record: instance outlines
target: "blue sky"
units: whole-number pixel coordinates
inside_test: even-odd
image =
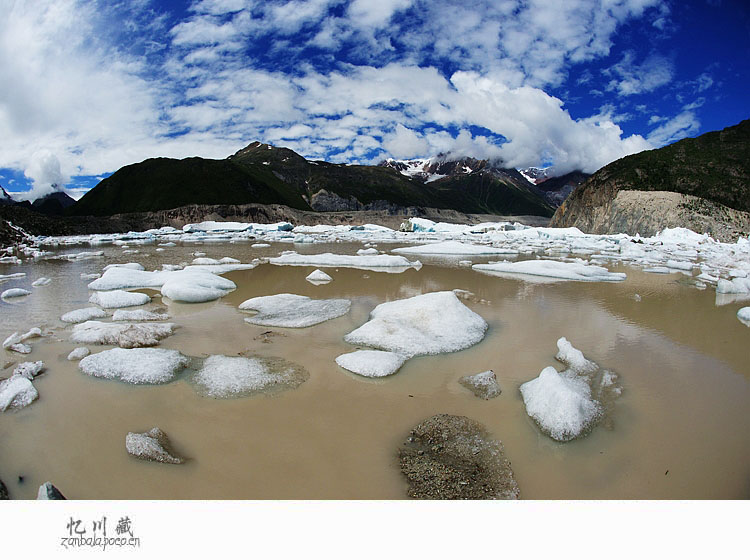
[[[51,183],[63,184],[76,197],[119,168],[150,157],[225,157],[255,140],[292,148],[306,157],[341,162],[375,163],[387,157],[410,158],[430,156],[441,152],[502,159],[508,166],[554,165],[559,173],[577,169],[592,172],[618,157],[738,123],[749,116],[750,9],[744,1],[574,0],[428,0],[203,0],[192,2],[133,0],[124,2],[56,0],[0,1],[0,137],[0,184],[17,198],[31,198],[51,192]]]

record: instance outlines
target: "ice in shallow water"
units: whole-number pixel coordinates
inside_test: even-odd
[[[108,323],[96,321],[88,321],[74,326],[70,339],[74,343],[85,344],[114,345],[123,348],[134,348],[154,346],[161,340],[173,334],[176,324],[169,323],[134,324],[128,323]]]
[[[139,348],[129,349],[115,348],[84,357],[79,364],[79,368],[83,373],[96,377],[119,380],[130,384],[160,384],[172,381],[182,369],[188,365],[191,360],[177,351],[157,348]]]
[[[584,281],[596,282],[601,281],[623,281],[627,276],[623,273],[611,273],[605,267],[577,262],[566,262],[546,260],[528,260],[517,262],[507,262],[473,265],[472,269],[491,274],[496,273],[547,277],[561,280]]]
[[[235,398],[248,396],[259,393],[273,393],[298,387],[308,379],[309,375],[305,369],[297,365],[278,358],[248,357],[234,357],[219,355],[212,355],[207,358],[201,368],[193,375],[192,380],[201,395],[213,398]]]
[[[112,290],[114,291],[96,292],[90,296],[89,301],[106,309],[129,307],[143,305],[151,301],[151,298],[146,294],[135,292],[129,292],[122,290]]]
[[[245,319],[247,323],[263,326],[297,328],[308,327],[344,315],[350,310],[351,302],[347,299],[329,299],[317,300],[304,296],[293,294],[277,294],[269,296],[263,296],[249,299],[240,304],[239,309],[245,311],[255,311],[256,315]]]
[[[338,356],[335,360],[338,365],[347,370],[365,377],[383,377],[394,374],[403,364],[407,358],[400,354],[392,352],[373,350],[360,350]]]

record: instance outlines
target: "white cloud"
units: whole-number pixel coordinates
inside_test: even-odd
[[[692,135],[698,132],[700,127],[700,122],[693,111],[688,110],[680,113],[663,124],[650,132],[648,136],[648,140],[657,147],[663,146]]]
[[[674,65],[668,58],[654,54],[650,55],[640,64],[634,64],[634,56],[633,52],[626,52],[621,61],[608,70],[609,74],[614,76],[607,86],[607,91],[615,91],[622,96],[628,96],[650,92],[670,82],[674,74]]]

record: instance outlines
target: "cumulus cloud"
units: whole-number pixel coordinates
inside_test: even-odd
[[[674,75],[674,66],[671,60],[661,55],[651,54],[640,65],[634,62],[635,55],[631,52],[627,52],[619,63],[609,69],[608,74],[614,76],[607,86],[607,91],[615,91],[622,96],[628,96],[650,92],[670,82]]]
[[[378,2],[331,0],[201,0],[190,5],[188,16],[166,28],[166,15],[157,13],[148,1],[105,5],[75,0],[0,1],[0,83],[13,85],[0,88],[0,166],[23,170],[41,189],[56,168],[59,183],[78,175],[97,175],[149,157],[224,157],[255,139],[288,146],[306,156],[341,161],[373,161],[385,156],[410,157],[448,151],[481,157],[500,157],[509,165],[525,166],[553,160],[558,171],[580,168],[591,172],[611,160],[648,147],[670,134],[652,132],[654,140],[622,133],[616,112],[573,119],[559,99],[545,92],[544,87],[561,83],[572,66],[607,55],[618,27],[648,11],[658,0],[571,0],[562,4],[536,0],[385,0]],[[613,87],[619,92],[657,88],[664,76],[656,71],[638,74],[665,61],[655,55],[637,66],[632,56],[612,70]]]

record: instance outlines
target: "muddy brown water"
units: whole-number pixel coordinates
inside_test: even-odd
[[[106,258],[76,263],[48,261],[1,268],[0,275],[24,270],[28,277],[4,283],[3,288],[28,285],[42,275],[54,279],[50,285],[33,289],[33,295],[12,304],[2,303],[2,338],[16,330],[44,324],[54,335],[36,343],[27,359],[44,361],[48,371],[34,381],[41,398],[23,410],[0,414],[0,476],[14,498],[34,498],[39,485],[49,479],[70,499],[404,499],[407,485],[398,468],[397,449],[415,424],[436,413],[462,414],[482,423],[503,443],[524,499],[733,499],[750,497],[750,330],[734,317],[739,304],[716,307],[713,289],[701,291],[686,284],[681,274],[657,275],[618,265],[609,268],[629,274],[623,283],[535,283],[492,277],[453,264],[430,260],[422,269],[396,274],[340,268],[325,268],[335,281],[316,287],[303,280],[315,267],[280,267],[267,264],[252,270],[227,273],[239,288],[220,300],[203,304],[179,304],[155,299],[147,308],[166,307],[180,330],[160,345],[193,356],[248,353],[281,357],[305,366],[311,377],[297,389],[273,395],[224,400],[200,397],[184,374],[173,383],[157,386],[135,386],[85,376],[65,357],[76,345],[68,341],[69,329],[57,319],[64,312],[87,305],[88,291],[80,272],[98,272],[107,263],[137,261],[148,268],[191,260],[193,250],[213,257],[233,256],[244,261],[293,248],[285,243],[254,250],[247,242],[178,246],[156,254],[153,246],[138,246],[139,254],[122,255],[118,247],[105,248]],[[484,341],[462,352],[410,359],[395,376],[366,380],[337,367],[334,358],[353,349],[342,336],[364,323],[376,304],[423,293],[457,288],[471,291],[487,303],[465,302],[490,325]],[[558,337],[565,336],[589,358],[619,374],[624,390],[614,407],[611,426],[599,426],[585,438],[558,444],[542,433],[526,413],[518,387],[553,364]],[[320,298],[343,297],[352,299],[352,310],[344,316],[306,329],[263,328],[247,324],[237,306],[247,298],[285,292]],[[146,431],[155,425],[166,431],[177,451],[190,459],[182,466],[139,461],[125,453],[124,438],[128,431]],[[488,402],[477,398],[457,382],[460,377],[490,369],[495,371],[504,393]],[[294,246],[297,251],[354,253],[361,244]],[[20,357],[6,352],[1,366]],[[277,336],[260,336],[271,329]]]

